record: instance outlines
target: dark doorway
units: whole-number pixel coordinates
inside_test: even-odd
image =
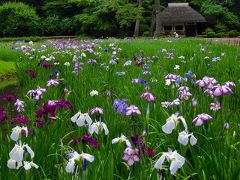
[[[196,36],[196,25],[186,25],[185,27],[186,37],[189,37]]]

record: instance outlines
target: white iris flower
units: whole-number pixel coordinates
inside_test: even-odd
[[[176,150],[172,152],[172,151],[170,148],[168,152],[163,152],[162,156],[158,159],[154,166],[155,169],[162,169],[162,164],[163,166],[164,161],[166,161],[170,162],[170,168],[171,174],[175,174],[179,168],[180,168],[184,165],[185,161],[185,158],[179,154],[178,154]]]

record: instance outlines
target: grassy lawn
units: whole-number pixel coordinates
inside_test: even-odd
[[[240,51],[236,47],[189,39],[131,40],[113,40],[83,41],[60,41],[36,47],[34,51],[22,54],[15,57],[14,52],[5,56],[3,63],[11,69],[15,67],[13,62],[17,62],[16,71],[21,90],[16,97],[24,101],[25,111],[20,112],[29,122],[10,123],[11,119],[16,117],[12,110],[16,108],[11,101],[4,107],[8,118],[5,122],[0,138],[5,140],[0,146],[1,151],[0,162],[0,179],[62,179],[67,180],[80,178],[85,179],[156,179],[160,176],[167,179],[240,179],[240,150],[239,124],[240,108],[239,93]],[[24,153],[24,160],[32,161],[38,165],[38,169],[33,168],[27,172],[22,166],[19,170],[12,170],[7,167],[10,152],[16,143],[10,137],[12,130],[16,125],[28,127],[28,136],[20,135],[18,140],[27,143],[35,153],[34,157],[30,157],[29,153]],[[123,159],[127,147],[125,142],[112,144],[113,139],[120,136],[125,135],[131,145],[131,149],[140,160],[136,160],[132,166],[128,166],[128,161]],[[93,121],[82,126],[70,119],[78,112],[87,113]],[[72,161],[69,157],[69,152],[87,153],[93,155],[95,160],[91,163],[87,162],[81,157]],[[194,119],[203,113],[207,114],[210,119],[202,124],[195,124]],[[205,92],[214,92],[214,86],[232,89],[224,94],[209,94]],[[169,148],[177,152],[185,159],[184,163],[180,166],[177,157],[171,158]],[[191,138],[193,134],[197,141],[195,145],[192,140],[185,145],[179,137],[183,133],[189,133],[184,138]],[[153,167],[160,157],[167,154],[167,160],[159,170]],[[127,115],[126,110],[131,105],[137,106],[141,114]],[[169,116],[171,121],[172,133],[167,133],[163,130]],[[156,99],[150,102],[140,97],[144,93],[151,93]],[[75,164],[74,173],[66,173],[66,167],[69,161]],[[175,174],[170,169],[171,160],[180,167]],[[127,104],[115,106],[116,100],[127,99]],[[94,107],[103,108],[103,113],[91,113]],[[204,77],[204,86],[200,87],[195,84]],[[91,90],[95,90],[99,93],[96,97],[90,95]],[[106,123],[109,132],[108,134],[100,124]],[[217,102],[221,104],[210,109],[212,102],[215,106]],[[85,141],[83,137],[91,134],[90,138]],[[228,81],[234,82],[236,87],[229,85]],[[46,90],[35,91],[38,86]],[[93,133],[90,127],[97,129],[97,133]],[[166,77],[173,77],[169,82]],[[97,140],[98,146],[93,145]],[[2,71],[6,71],[1,65]],[[72,105],[70,109],[68,102]],[[174,115],[178,117],[172,119]]]
[[[0,60],[0,76],[13,72],[16,70],[15,67],[15,62],[11,61],[6,61],[8,62]]]
[[[16,79],[13,74],[16,72],[16,63],[19,59],[20,57],[20,53],[12,50],[11,48],[11,44],[13,43],[4,43],[0,44],[0,88],[3,88],[9,85],[15,84],[17,80]]]

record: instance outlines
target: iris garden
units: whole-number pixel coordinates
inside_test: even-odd
[[[17,93],[3,92],[1,96],[0,118],[1,134],[0,179],[175,179],[240,179],[239,117],[240,113],[239,88],[240,50],[235,47],[189,39],[129,40],[112,40],[66,40],[46,41],[41,43],[19,42],[12,47],[12,51],[16,60],[16,71],[20,89]]]

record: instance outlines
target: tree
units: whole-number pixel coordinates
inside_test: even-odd
[[[162,27],[160,16],[161,7],[160,4],[160,0],[154,0],[154,7],[156,14],[156,29],[154,33],[154,37],[159,37],[161,33]]]
[[[132,36],[137,37],[139,36],[140,21],[140,18],[141,14],[139,14],[139,18],[138,16],[135,23],[134,35]],[[142,0],[138,0],[138,6],[140,10],[142,7]]]
[[[38,15],[36,13],[35,9],[25,4],[21,3],[14,3],[8,2],[10,3],[6,3],[1,6],[0,7],[0,25],[1,29],[0,30],[0,34],[3,36],[13,36],[11,37],[20,36],[26,36],[39,35],[40,25],[40,19]]]

